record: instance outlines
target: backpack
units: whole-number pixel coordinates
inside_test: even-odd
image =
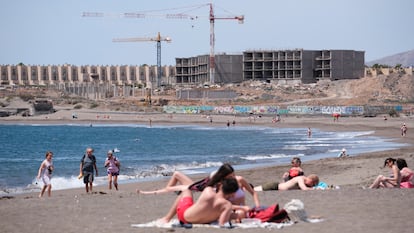
[[[120,171],[121,165],[120,161],[117,159],[118,158],[114,156],[114,161],[115,161],[119,162],[115,165],[117,166],[119,171]]]
[[[290,219],[286,210],[284,209],[280,209],[278,204],[277,203],[267,207],[257,207],[253,209],[252,209],[248,212],[248,216],[249,218],[253,218],[260,219],[262,223],[263,222],[268,222],[281,223],[287,221],[291,220]]]

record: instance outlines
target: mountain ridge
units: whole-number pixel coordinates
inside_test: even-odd
[[[401,63],[402,67],[413,67],[414,65],[414,49],[404,52],[403,52],[388,56],[378,59],[368,62],[366,62],[366,65],[371,66],[375,64],[386,65],[393,67]]]

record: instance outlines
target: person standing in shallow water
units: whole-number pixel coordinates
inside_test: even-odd
[[[47,151],[49,152],[46,152],[45,159],[41,164],[38,171],[37,179],[38,179],[42,178],[43,184],[44,184],[42,188],[40,195],[39,193],[39,198],[43,197],[44,193],[46,190],[47,188],[48,195],[50,198],[51,194],[51,190],[52,186],[51,185],[51,181],[52,173],[54,169],[52,158],[53,157],[53,153],[51,151]]]

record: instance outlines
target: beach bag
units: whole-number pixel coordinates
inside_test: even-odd
[[[277,203],[268,207],[262,208],[264,207],[257,207],[252,209],[248,212],[248,216],[249,218],[253,218],[260,219],[262,223],[263,222],[270,222],[279,223],[284,222],[289,220],[288,214],[286,210],[284,209],[280,209],[278,204]]]
[[[209,179],[211,178],[207,177],[194,183],[189,186],[189,189],[192,191],[197,191],[201,192],[206,188],[208,183],[211,180]]]

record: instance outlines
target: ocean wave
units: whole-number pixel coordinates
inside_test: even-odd
[[[295,145],[287,145],[283,146],[283,149],[286,150],[309,150],[310,148],[309,146],[301,145],[297,144]]]
[[[258,155],[242,156],[241,158],[245,160],[253,161],[262,160],[271,160],[278,159],[289,158],[298,157],[302,157],[305,155],[303,154],[299,153],[294,155],[280,154],[276,154],[262,155]]]

